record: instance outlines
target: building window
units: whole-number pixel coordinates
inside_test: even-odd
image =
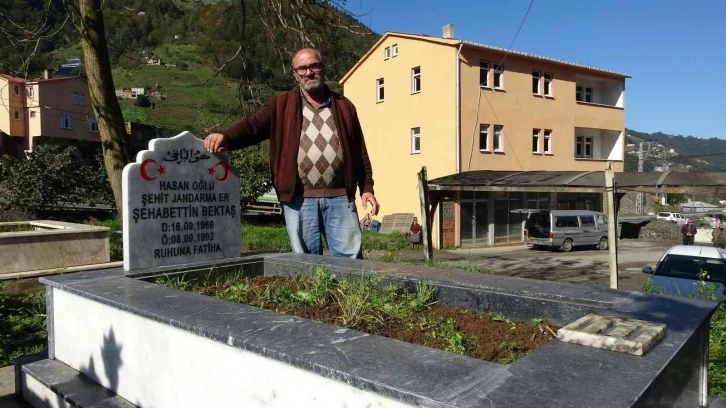
[[[383,102],[384,100],[384,78],[380,78],[376,81],[377,85],[376,96],[376,101],[379,102]]]
[[[541,95],[540,91],[541,71],[536,70],[532,70],[532,93],[536,95]]]
[[[593,158],[593,137],[578,136],[576,139],[576,158]]]
[[[35,118],[36,116],[36,112],[34,111],[30,111],[30,118]]]
[[[93,132],[98,132],[98,124],[96,119],[94,118],[89,118],[87,122],[87,125],[88,131]]]
[[[488,88],[489,86],[489,73],[490,65],[488,61],[480,61],[480,86],[483,87]]]
[[[493,151],[497,152],[501,152],[503,149],[503,126],[495,125],[494,127],[493,150]]]
[[[411,92],[413,93],[417,93],[421,91],[421,72],[420,67],[417,67],[412,69],[412,88]]]
[[[544,149],[543,149],[545,154],[551,154],[552,152],[552,143],[551,138],[552,134],[552,130],[545,129],[544,132]]]
[[[14,85],[13,88],[13,92],[15,96],[20,95],[20,89],[19,85]]]
[[[499,64],[495,66],[494,73],[494,88],[498,89],[502,89],[504,88],[503,79],[504,72],[504,68],[502,64]]]
[[[593,88],[589,87],[577,86],[576,89],[576,100],[578,101],[592,103],[593,101]]]
[[[15,109],[14,112],[14,119],[16,120],[20,120],[21,118],[21,111],[19,109]]]
[[[60,116],[60,127],[64,129],[73,129],[73,120],[72,116],[64,113],[63,112]]]
[[[532,146],[532,152],[535,153],[540,153],[540,129],[533,129]]]
[[[80,105],[85,105],[85,94],[83,93],[79,93],[79,98],[78,96],[79,104]]]
[[[411,150],[412,154],[415,153],[420,153],[421,146],[420,137],[420,129],[421,128],[417,127],[411,129]]]
[[[484,152],[489,151],[489,125],[487,124],[480,124],[479,148],[480,151]]]
[[[546,73],[545,71],[544,76],[544,95],[547,96],[553,96],[553,89],[552,85],[553,77],[552,73]]]
[[[34,95],[34,90],[32,86],[27,86],[26,89],[26,95],[28,99],[32,99]]]
[[[79,94],[77,92],[73,92],[72,99],[72,103],[76,105],[80,104],[79,103]]]
[[[391,48],[392,57],[396,57],[398,54],[398,48],[397,44],[393,44]]]
[[[388,47],[387,46],[384,50],[384,60],[388,60],[390,57],[390,48]]]

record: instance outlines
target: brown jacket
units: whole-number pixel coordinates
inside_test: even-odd
[[[302,183],[299,177],[297,161],[302,123],[302,105],[300,88],[297,86],[289,92],[274,96],[266,105],[253,115],[234,125],[221,133],[229,137],[229,149],[238,149],[257,144],[265,140],[270,139],[270,147],[269,151],[273,185],[281,202],[288,202],[302,193]],[[373,193],[373,185],[372,170],[363,135],[355,107],[347,98],[332,91],[326,85],[326,90],[331,98],[331,109],[336,125],[344,157],[346,194],[351,202],[355,200],[356,187],[360,188],[360,194]]]

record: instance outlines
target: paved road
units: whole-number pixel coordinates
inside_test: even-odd
[[[24,408],[29,406],[16,400],[13,395],[15,386],[14,379],[14,366],[0,367],[0,407],[5,408]]]
[[[609,262],[608,252],[588,249],[578,250],[568,253],[530,249],[525,246],[444,250],[435,252],[435,259],[444,263],[464,265],[469,264],[476,265],[494,274],[598,286],[609,287]],[[618,249],[619,277],[619,288],[631,290],[640,290],[648,275],[641,272],[643,266],[654,265],[671,245],[632,240],[621,240]],[[408,251],[396,255],[400,259],[421,259],[421,251]]]

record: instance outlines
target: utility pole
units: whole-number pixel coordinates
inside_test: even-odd
[[[645,154],[643,149],[644,143],[640,141],[638,152],[638,173],[642,173],[644,169],[644,164]],[[644,211],[644,207],[643,203],[644,199],[644,193],[638,191],[636,198],[636,214],[642,215]]]
[[[617,213],[615,209],[615,194],[614,177],[613,162],[609,160],[608,166],[604,173],[605,175],[606,199],[607,206],[606,210],[607,218],[609,263],[610,281],[610,288],[618,289],[618,272],[617,249],[617,220],[616,222]]]

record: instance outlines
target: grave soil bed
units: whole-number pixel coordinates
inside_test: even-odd
[[[157,284],[198,293],[313,320],[485,360],[505,364],[511,363],[553,339],[559,327],[538,319],[531,322],[513,321],[497,313],[480,313],[439,305],[436,299],[436,288],[424,282],[418,283],[413,291],[398,285],[379,285],[381,277],[357,281],[339,280],[319,267],[313,277],[260,277],[248,278],[237,276],[197,279],[163,276],[156,278]]]

